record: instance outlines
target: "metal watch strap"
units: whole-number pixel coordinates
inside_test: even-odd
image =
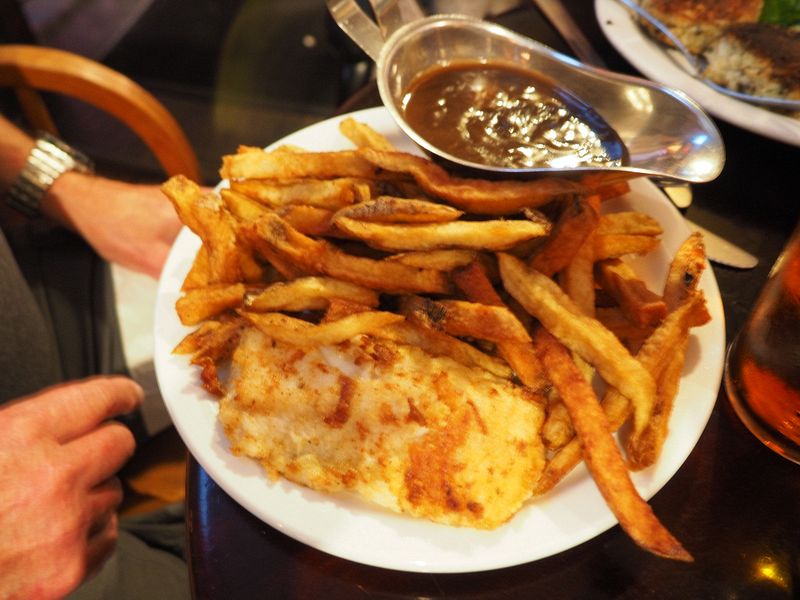
[[[44,132],[37,138],[24,167],[13,184],[6,192],[5,199],[10,206],[31,218],[40,215],[40,204],[43,197],[59,176],[70,170],[87,173],[93,172],[93,166],[90,159],[61,140]]]

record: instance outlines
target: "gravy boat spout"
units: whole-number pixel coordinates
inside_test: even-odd
[[[721,172],[725,159],[724,146],[719,132],[712,120],[696,103],[681,92],[646,80],[588,66],[533,40],[490,22],[462,15],[436,15],[424,17],[415,3],[404,0],[372,2],[380,27],[351,0],[328,0],[328,7],[339,25],[376,63],[377,84],[382,101],[398,125],[416,144],[433,157],[460,169],[481,172],[486,176],[519,177],[539,175],[602,173],[609,176],[645,176],[695,183],[710,181]],[[626,148],[626,156],[619,164],[555,167],[551,165],[515,166],[496,166],[463,159],[437,148],[411,127],[404,116],[403,104],[415,78],[433,68],[444,67],[466,61],[502,64],[538,73],[590,106],[616,134]]]

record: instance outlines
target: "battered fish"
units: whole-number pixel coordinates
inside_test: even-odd
[[[234,453],[258,459],[269,473],[324,492],[352,491],[385,508],[449,525],[489,529],[497,527],[512,517],[529,497],[542,470],[545,456],[539,433],[545,413],[538,397],[521,387],[479,369],[469,368],[446,357],[434,357],[418,348],[362,335],[337,346],[302,348],[275,342],[253,328],[245,333],[233,357],[230,391],[220,402],[219,416]]]
[[[641,5],[672,31],[691,52],[699,54],[724,31],[727,26],[736,23],[750,23],[758,21],[763,5],[763,0],[641,0]],[[660,34],[647,23],[643,23],[657,38]]]

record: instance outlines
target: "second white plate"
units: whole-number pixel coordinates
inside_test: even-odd
[[[595,0],[595,11],[600,27],[612,45],[635,67],[644,75],[650,79],[683,91],[711,114],[732,124],[772,139],[800,147],[800,121],[733,98],[720,93],[691,76],[672,60],[663,47],[647,35],[639,26],[626,8],[614,0]]]

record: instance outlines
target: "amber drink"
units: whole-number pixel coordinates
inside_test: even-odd
[[[748,320],[729,349],[725,377],[725,384],[731,404],[744,423],[764,444],[790,460],[800,463],[800,226],[798,226],[785,249],[773,268]]]

